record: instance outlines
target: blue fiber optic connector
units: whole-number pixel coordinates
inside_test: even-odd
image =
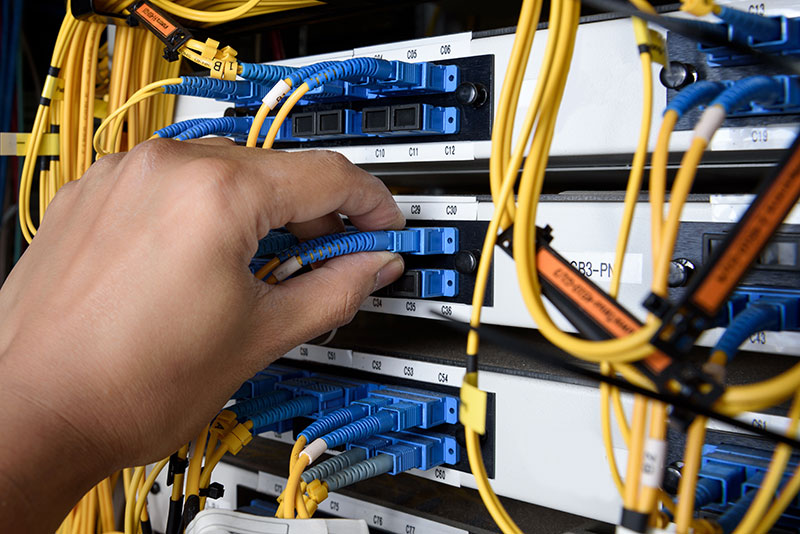
[[[724,6],[719,15],[725,22],[714,25],[720,28],[720,32],[727,36],[729,42],[742,44],[764,53],[780,55],[800,55],[800,17],[772,16],[766,17],[737,10]],[[747,65],[757,63],[759,59],[750,54],[742,53],[722,45],[699,43],[698,50],[706,54],[708,65],[714,67],[727,67]]]

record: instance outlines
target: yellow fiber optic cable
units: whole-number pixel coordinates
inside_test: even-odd
[[[42,135],[47,127],[50,110],[50,106],[39,104],[26,150],[20,181],[20,194],[18,208],[21,232],[26,241],[30,242],[37,231],[30,215],[30,199],[33,175],[36,165],[36,159],[41,143]],[[77,26],[77,21],[68,12],[62,22],[51,59],[51,65],[57,69],[62,66],[67,44]],[[42,93],[42,98],[51,99],[55,91],[56,79],[48,75]]]
[[[644,449],[646,420],[649,401],[644,397],[640,395],[635,395],[631,425],[631,440],[629,444],[627,469],[625,481],[625,491],[623,501],[624,507],[629,510],[636,510],[638,497],[640,489],[641,466]]]
[[[208,22],[221,23],[240,18],[259,4],[261,0],[250,0],[238,7],[225,11],[202,11],[185,7],[169,0],[151,0],[155,5],[180,17],[199,22]]]
[[[271,148],[281,126],[293,107],[311,88],[305,82],[299,86],[284,103],[276,115],[274,120],[271,125],[263,144],[261,148]]]
[[[771,461],[754,499],[745,515],[735,529],[733,534],[748,534],[753,532],[758,528],[777,492],[792,453],[792,447],[781,443],[777,445]],[[800,394],[796,394],[788,414],[790,422],[786,434],[791,437],[796,435],[800,418]]]
[[[678,501],[675,514],[676,530],[677,534],[688,534],[693,516],[695,497],[695,490],[700,466],[707,421],[707,417],[697,416],[689,427],[684,456],[684,466],[681,473],[678,491]]]
[[[210,425],[206,425],[198,436],[195,441],[195,448],[189,463],[186,475],[186,489],[185,494],[187,497],[191,495],[199,495],[200,478],[203,455],[206,448],[206,444]]]
[[[112,147],[118,136],[123,123],[124,114],[131,108],[143,100],[163,93],[163,87],[167,85],[178,84],[182,82],[181,78],[168,78],[154,82],[143,87],[134,93],[128,101],[106,117],[100,125],[94,135],[94,147],[99,157],[109,154],[100,145],[100,140],[105,129],[111,126],[111,133],[109,140]]]
[[[664,215],[665,194],[667,181],[667,168],[669,152],[669,141],[679,117],[676,111],[670,109],[664,114],[655,147],[652,155],[649,188],[651,216],[651,246],[654,251],[660,250],[661,237]]]

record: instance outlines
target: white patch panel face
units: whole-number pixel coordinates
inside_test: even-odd
[[[553,248],[587,274],[592,281],[605,290],[610,286],[617,232],[623,209],[623,202],[586,201],[544,201],[540,203],[537,226],[550,225],[553,229]],[[647,315],[642,303],[649,293],[652,279],[652,265],[650,241],[649,206],[640,203],[636,208],[623,270],[619,302],[642,321]],[[489,324],[532,328],[536,327],[520,294],[515,263],[501,248],[496,247],[493,260],[492,290],[493,303],[483,308],[482,321]],[[492,202],[479,201],[476,197],[408,197],[395,197],[411,226],[415,220],[437,221],[437,225],[445,226],[448,221],[489,221],[493,212]],[[471,305],[427,299],[403,299],[382,297],[367,299],[361,309],[366,311],[438,319],[444,316],[467,323],[471,313]],[[713,223],[728,223],[736,221],[745,207],[746,197],[719,195],[702,202],[688,202],[684,210],[682,222]],[[767,332],[762,336],[755,336],[746,349],[759,352],[788,354],[800,356],[800,332]],[[555,322],[562,330],[575,331],[568,321],[550,304],[546,304]],[[711,329],[700,338],[698,345],[712,346],[724,329]],[[796,208],[786,220],[787,224],[800,224],[800,209]]]
[[[580,26],[569,76],[558,119],[550,157],[594,156],[601,162],[603,157],[629,155],[634,152],[638,136],[642,99],[640,63],[630,20],[620,19],[585,23]],[[298,58],[280,62],[290,66],[303,66],[326,60],[342,60],[354,57],[370,57],[411,62],[432,62],[490,55],[494,58],[493,86],[490,90],[495,110],[514,39],[513,34],[475,38],[470,32],[451,35],[365,47],[341,52]],[[395,143],[325,147],[342,153],[356,164],[394,164],[430,162],[457,162],[488,160],[490,153],[490,140],[469,141],[465,140],[427,142],[422,135]],[[747,152],[787,148],[798,130],[798,125],[779,116],[755,126],[727,127],[719,130],[712,141],[708,152],[734,153],[747,160]],[[515,135],[519,129],[533,93],[547,38],[547,30],[540,30],[536,36],[522,86],[515,124]],[[175,120],[219,116],[231,105],[194,97],[179,97]],[[667,89],[658,82],[659,65],[655,65],[653,124],[649,146],[654,146],[661,115],[667,100]],[[796,3],[789,0],[773,0],[765,4],[767,14],[798,15]],[[683,151],[689,147],[691,131],[674,133],[671,145],[672,151]],[[748,9],[748,2],[730,2],[733,6]]]

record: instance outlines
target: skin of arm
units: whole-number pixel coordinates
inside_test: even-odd
[[[365,297],[399,277],[403,270],[401,257],[387,252],[355,254],[334,259],[311,271],[272,287],[253,277],[248,268],[260,237],[285,224],[301,239],[341,230],[343,213],[361,230],[400,229],[406,222],[383,183],[332,152],[284,153],[236,146],[222,139],[187,143],[157,139],[141,144],[128,153],[106,156],[93,165],[82,178],[63,187],[48,208],[38,234],[0,290],[0,424],[0,523],[7,532],[53,532],[76,501],[98,481],[124,466],[141,465],[165,457],[190,440],[208,423],[239,385],[295,345],[350,321]]]

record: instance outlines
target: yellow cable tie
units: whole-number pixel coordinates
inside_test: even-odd
[[[669,61],[668,57],[668,53],[665,40],[662,34],[656,30],[650,29],[649,32],[649,46],[651,58],[652,61],[666,67]]]
[[[230,81],[236,80],[238,69],[238,64],[236,61],[214,60],[209,63],[210,75],[212,78]]]
[[[0,132],[0,156],[25,156],[30,133]],[[39,149],[38,156],[54,156],[59,155],[59,133],[43,133]]]
[[[58,85],[59,78],[53,76],[48,74],[46,77],[42,92],[42,98],[50,100],[52,99]]]
[[[218,50],[219,42],[211,38],[208,38],[203,45],[201,55],[205,59],[210,60],[215,58],[217,54]]]
[[[65,81],[61,78],[57,78],[57,82],[51,100],[55,101],[64,99],[65,85]]]
[[[471,381],[466,375],[460,390],[460,402],[459,421],[466,427],[481,435],[485,434],[486,429],[487,393],[481,390],[475,385]]]
[[[108,102],[99,97],[94,100],[94,106],[93,117],[98,119],[103,120],[108,116]]]
[[[238,53],[235,49],[230,46],[225,46],[225,47],[217,51],[215,58],[228,61],[235,61],[236,57],[237,57]]]
[[[681,10],[700,17],[710,14],[715,11],[716,3],[712,0],[682,0]]]

